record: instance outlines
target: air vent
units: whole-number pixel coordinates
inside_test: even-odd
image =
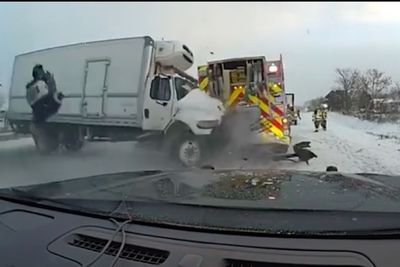
[[[119,257],[127,260],[157,265],[161,264],[167,259],[169,255],[168,251],[159,250],[145,247],[135,246],[129,244],[125,244],[124,248]],[[104,247],[108,241],[108,240],[101,239],[89,236],[78,234],[80,235],[74,235],[73,239],[69,241],[69,245],[97,252],[100,252]],[[106,251],[105,254],[113,256],[117,256],[116,255],[122,243],[119,242],[112,242]]]
[[[185,55],[183,55],[184,59],[190,63],[191,65],[193,62],[190,58]]]
[[[193,54],[186,45],[184,45],[182,46],[185,51],[187,51],[193,58]]]
[[[230,267],[361,267],[363,266],[345,265],[321,265],[301,264],[285,264],[281,263],[261,262],[249,261],[239,260],[235,260],[227,259],[229,260],[225,260],[225,265],[223,266]]]

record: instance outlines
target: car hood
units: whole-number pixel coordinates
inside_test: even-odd
[[[211,118],[220,117],[224,114],[225,111],[223,103],[219,100],[215,98],[211,97],[203,91],[199,89],[195,89],[190,91],[187,95],[177,102],[177,110],[186,112],[191,111],[195,114],[199,112],[210,114]]]
[[[223,208],[268,209],[289,210],[311,210],[389,212],[400,212],[400,182],[399,177],[374,174],[349,174],[334,172],[311,172],[287,170],[215,170],[193,169],[194,170],[138,172],[131,172],[101,175],[31,186],[13,188],[39,197],[44,197],[52,199],[64,199],[68,198],[94,200],[145,200],[172,203]],[[8,188],[0,192],[9,192]]]

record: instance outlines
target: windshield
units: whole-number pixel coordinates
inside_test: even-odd
[[[22,199],[32,204],[39,203],[87,212],[87,216],[97,213],[120,217],[133,216],[139,221],[154,221],[188,226],[245,229],[329,230],[367,228],[370,224],[349,225],[342,221],[330,225],[325,212],[341,212],[345,216],[400,216],[400,123],[399,30],[399,3],[244,3],[142,3],[0,3],[0,158],[0,194],[2,198]],[[301,225],[289,218],[304,211],[305,221],[316,221],[315,225]],[[231,216],[239,211],[259,219],[250,222]],[[278,213],[290,222],[283,227],[273,217]],[[115,212],[115,204],[123,201],[124,205]],[[52,14],[38,17],[32,14]]]
[[[195,86],[194,86],[188,81],[182,78],[176,77],[175,80],[175,85],[177,97],[178,100],[182,99],[183,97],[187,95],[187,94],[190,90],[195,89]]]

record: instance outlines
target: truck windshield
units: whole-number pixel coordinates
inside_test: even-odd
[[[177,95],[177,99],[179,100],[186,96],[188,92],[194,88],[190,82],[182,78],[178,77],[176,77],[175,80],[175,87]]]

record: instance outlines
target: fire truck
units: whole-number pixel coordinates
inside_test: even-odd
[[[234,124],[239,124],[235,131],[239,131],[246,140],[249,136],[237,128],[242,129],[244,123],[248,123],[248,128],[257,135],[258,144],[271,144],[274,151],[282,152],[286,152],[291,142],[290,133],[290,124],[287,117],[288,113],[286,99],[284,79],[284,73],[282,55],[279,60],[271,61],[267,61],[264,56],[255,57],[233,58],[209,62],[205,65],[198,67],[199,84],[199,88],[205,91],[211,96],[219,99],[224,103],[226,110],[226,118],[234,114],[244,119],[238,121],[226,119],[224,120]]]

